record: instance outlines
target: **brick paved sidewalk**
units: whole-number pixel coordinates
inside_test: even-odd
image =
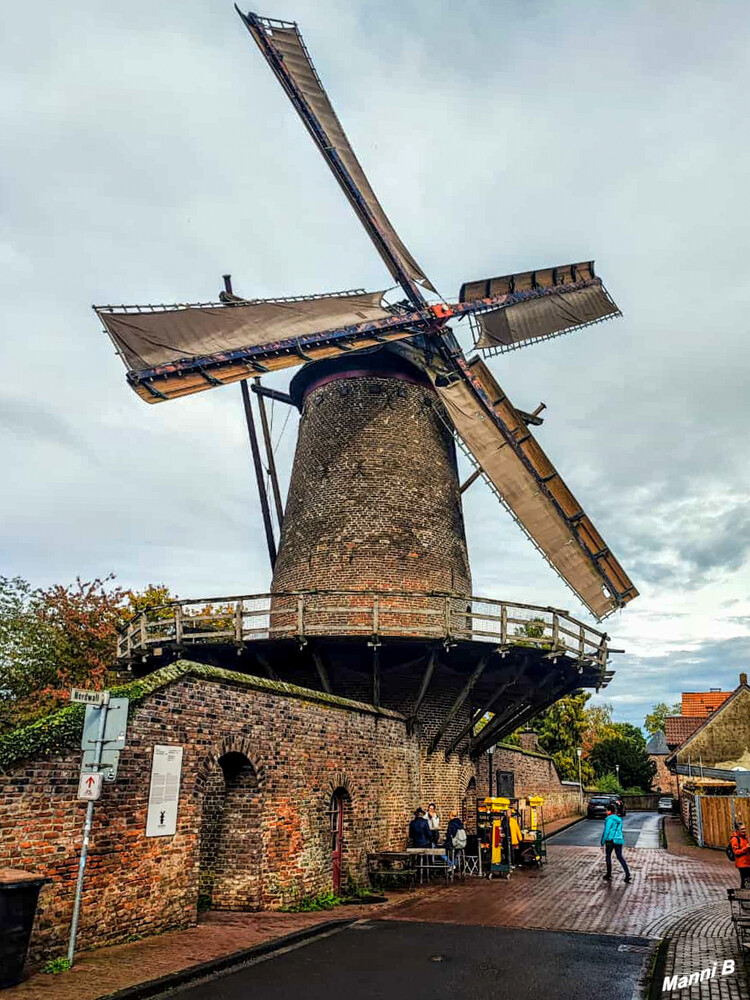
[[[709,998],[715,1000],[750,1000],[750,986],[739,950],[739,946],[731,918],[731,909],[728,901],[691,909],[676,920],[673,915],[656,922],[647,929],[647,936],[668,937],[668,948],[662,976],[669,979],[701,971],[712,967],[715,962],[718,966],[714,978],[691,988],[664,992],[665,1000]],[[735,966],[734,971],[725,977],[721,973],[724,960],[731,960]]]
[[[625,852],[634,879],[630,885],[624,884],[619,867],[615,863],[612,883],[603,881],[604,865],[601,848],[557,846],[548,846],[549,864],[541,870],[517,870],[508,883],[502,880],[470,879],[405,900],[389,914],[389,918],[396,919],[578,931],[592,933],[644,936],[646,928],[661,918],[696,907],[726,901],[726,888],[734,882],[732,867],[707,865],[692,858],[674,856],[661,849],[639,849]]]

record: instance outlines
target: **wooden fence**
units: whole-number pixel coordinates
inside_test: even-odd
[[[699,846],[724,849],[730,841],[736,822],[742,821],[750,827],[750,797],[744,797],[724,795],[699,795],[683,790],[681,798],[681,809],[683,822]]]

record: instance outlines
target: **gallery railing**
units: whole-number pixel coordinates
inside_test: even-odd
[[[492,643],[502,649],[529,647],[605,667],[608,655],[608,636],[560,610],[486,598],[422,593],[341,591],[316,591],[180,600],[139,613],[119,634],[118,659],[127,660],[161,654],[163,646],[183,648],[201,644],[235,644],[239,646],[258,640],[293,638],[303,644],[311,637],[396,637],[433,639],[447,644],[464,640]]]

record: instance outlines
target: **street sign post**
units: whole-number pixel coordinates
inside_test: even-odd
[[[79,783],[78,798],[82,800],[93,802],[99,799],[101,795],[103,776],[101,772],[90,772],[82,771],[80,776]]]
[[[81,749],[86,751],[95,749],[99,738],[99,724],[101,714],[105,716],[105,726],[102,741],[102,750],[122,750],[125,746],[125,739],[129,702],[127,698],[110,698],[105,705],[87,704],[81,743]]]
[[[71,701],[87,704],[81,743],[83,753],[78,792],[78,798],[87,801],[87,806],[67,957],[71,967],[74,960],[75,946],[80,913],[84,880],[95,802],[100,798],[104,780],[113,781],[116,776],[120,750],[124,748],[128,711],[128,698],[110,698],[110,691],[94,692],[72,689]]]
[[[120,756],[120,751],[103,749],[101,753],[101,758],[97,772],[102,773],[104,782],[112,782],[116,780]],[[95,749],[83,750],[82,763],[82,773],[87,772],[91,773],[95,771]]]

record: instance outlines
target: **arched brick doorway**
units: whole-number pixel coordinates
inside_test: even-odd
[[[262,802],[257,774],[250,760],[242,753],[231,751],[221,756],[207,775],[204,794],[200,841],[198,905],[200,909],[245,910],[259,909],[261,905],[261,871],[262,849],[261,836]]]
[[[348,835],[351,825],[351,800],[345,788],[339,787],[332,792],[328,813],[330,838],[329,843],[331,854],[333,892],[338,893],[346,880],[346,856]]]

